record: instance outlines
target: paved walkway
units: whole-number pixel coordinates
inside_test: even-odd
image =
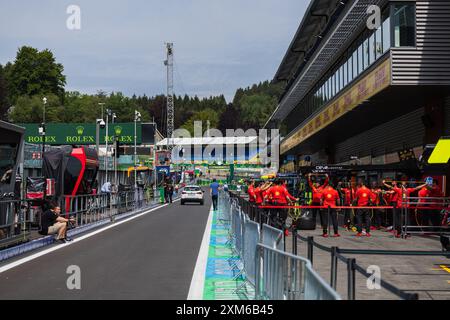
[[[355,258],[357,263],[364,268],[375,265],[380,267],[382,279],[405,291],[419,294],[419,299],[450,299],[450,259],[437,256],[407,256],[343,254],[347,257]],[[342,249],[363,249],[396,250],[441,251],[441,245],[438,237],[428,237],[416,236],[406,239],[396,239],[391,233],[383,231],[372,231],[372,237],[356,237],[354,232],[350,231],[340,230],[342,236],[338,238],[321,238],[321,228],[314,231],[299,231],[303,237],[314,236],[315,241],[328,247],[337,246]],[[378,290],[368,290],[366,282],[366,278],[356,272],[356,299],[400,299],[384,289]],[[313,266],[325,280],[330,281],[330,265],[331,257],[329,253],[314,247]],[[347,296],[347,272],[345,263],[338,262],[338,271],[337,290],[345,300]],[[298,240],[298,254],[307,257],[307,247],[306,242]],[[288,237],[286,241],[287,251],[292,252],[292,238]]]
[[[222,220],[222,214],[219,210],[213,213],[213,218],[208,255],[208,260],[205,278],[205,283],[203,295],[203,300],[241,300],[252,299],[254,296],[254,290],[248,285],[245,282],[235,266],[239,263],[239,256],[234,253],[233,248],[228,237],[231,226],[229,221]]]

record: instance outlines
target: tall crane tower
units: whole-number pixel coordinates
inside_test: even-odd
[[[167,68],[167,149],[172,151],[173,146],[173,142],[172,138],[174,127],[174,109],[173,76],[173,43],[166,43],[167,55],[167,59],[163,62]]]

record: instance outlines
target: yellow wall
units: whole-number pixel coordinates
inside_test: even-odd
[[[328,103],[324,110],[314,117],[304,126],[296,130],[294,134],[285,139],[281,142],[280,151],[282,155],[316,133],[321,130],[340,117],[355,108],[363,102],[386,88],[391,84],[391,66],[390,59],[388,59],[362,79],[346,90],[337,98]]]

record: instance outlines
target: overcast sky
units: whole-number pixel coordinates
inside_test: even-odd
[[[120,91],[129,96],[134,93],[152,95],[165,92],[166,82],[164,65],[165,53],[165,42],[174,42],[175,65],[174,78],[176,94],[185,94],[203,96],[224,94],[229,101],[237,89],[260,81],[272,79],[308,5],[309,0],[89,0],[27,0],[0,0],[0,64],[14,60],[17,49],[24,44],[41,49],[48,48],[55,54],[57,61],[64,65],[67,79],[66,90],[77,90],[84,93],[96,93],[99,89],[107,92]],[[81,10],[81,30],[69,30],[65,24],[69,16],[66,12],[68,5],[78,5]]]

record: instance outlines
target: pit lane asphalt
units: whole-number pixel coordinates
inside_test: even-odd
[[[209,194],[205,191],[205,202],[203,206],[196,204],[186,204],[181,206],[179,201],[107,230],[88,238],[15,267],[0,274],[0,299],[187,299],[190,285],[211,205]],[[66,283],[70,275],[65,272],[70,265],[79,266],[81,271],[81,290],[68,290]]]

